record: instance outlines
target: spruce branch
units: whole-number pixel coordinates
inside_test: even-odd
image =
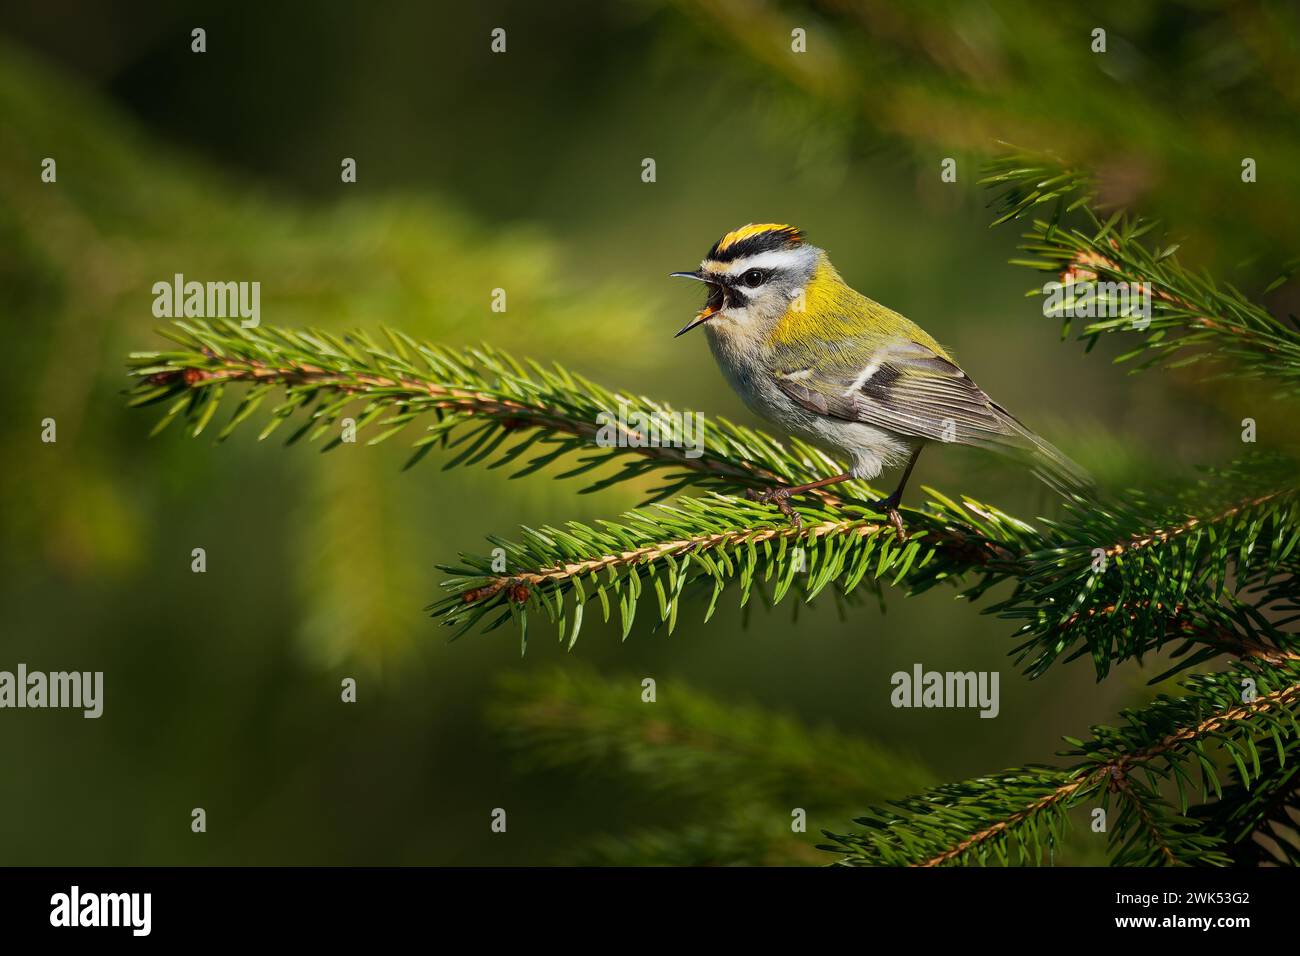
[[[287,441],[315,441],[332,434],[323,451],[341,445],[340,419],[350,410],[357,434],[369,429],[371,446],[390,439],[419,419],[432,420],[414,444],[408,468],[437,446],[459,451],[444,467],[487,462],[489,469],[511,464],[537,450],[511,477],[528,475],[572,454],[583,456],[563,477],[581,476],[607,463],[619,463],[618,470],[583,489],[588,492],[653,473],[665,473],[668,483],[651,492],[650,500],[662,500],[686,486],[720,490],[802,483],[826,476],[835,465],[824,453],[796,440],[785,445],[759,432],[720,419],[702,422],[698,457],[689,457],[676,429],[680,420],[670,406],[626,393],[610,391],[566,369],[519,362],[505,353],[487,347],[460,352],[416,341],[403,333],[385,329],[382,343],[361,331],[341,336],[317,330],[297,331],[272,327],[246,329],[233,322],[185,320],[159,331],[181,349],[132,353],[128,364],[136,382],[128,399],[133,406],[168,403],[154,434],[180,418],[196,437],[210,425],[227,390],[246,385],[243,397],[216,438],[224,441],[279,388],[283,393],[258,437],[264,440],[296,414],[303,420]],[[842,495],[870,501],[879,496],[862,482],[851,482],[838,492],[819,491],[822,501],[839,501]],[[662,433],[656,436],[623,423],[652,422]],[[603,428],[609,429],[607,443],[596,442]]]
[[[1180,245],[1150,241],[1159,223],[1118,210],[1104,219],[1094,207],[1095,191],[1091,178],[1049,156],[1019,152],[989,162],[982,182],[999,193],[996,200],[1002,213],[993,224],[1023,217],[1045,202],[1056,202],[1051,219],[1034,220],[1019,249],[1031,256],[1011,262],[1053,275],[1071,292],[1076,283],[1093,283],[1093,312],[1105,303],[1109,318],[1081,318],[1078,337],[1092,347],[1103,334],[1127,333],[1143,336],[1139,345],[1116,359],[1117,363],[1141,358],[1136,370],[1157,366],[1182,367],[1208,360],[1219,365],[1219,374],[1272,379],[1284,395],[1300,393],[1300,329],[1283,321],[1230,285],[1216,282],[1208,273],[1184,267],[1175,255]],[[1120,315],[1119,283],[1131,291],[1145,284],[1151,291],[1150,316]],[[1087,300],[1066,295],[1058,310],[1065,338],[1076,320],[1070,312],[1089,308]],[[1066,224],[1067,214],[1080,210],[1084,222],[1073,227]]]
[[[1051,203],[1055,205],[1058,216],[1092,204],[1096,197],[1095,180],[1090,170],[1070,165],[1049,154],[1031,152],[1009,148],[1007,153],[984,165],[984,176],[978,181],[995,193],[991,203],[998,215],[990,225],[995,226],[1024,216],[1037,207]]]
[[[975,600],[1000,581],[1014,582],[1011,595],[985,610],[1020,624],[1015,654],[1031,676],[1040,676],[1056,659],[1091,655],[1100,680],[1116,662],[1157,652],[1173,641],[1175,664],[1153,682],[1222,655],[1278,662],[1300,654],[1300,639],[1292,629],[1299,601],[1300,523],[1295,490],[1277,486],[1294,468],[1283,460],[1255,459],[1163,501],[1134,493],[1125,504],[1070,509],[1067,519],[1036,528],[969,498],[958,505],[929,488],[926,506],[909,512],[910,538],[900,545],[871,509],[853,505],[804,507],[804,526],[796,529],[764,506],[723,495],[686,499],[628,513],[619,521],[527,529],[523,540],[489,539],[505,557],[505,571],[494,571],[491,557],[462,555],[463,565],[449,567],[448,595],[429,610],[459,633],[490,617],[489,629],[514,618],[526,639],[528,616],[541,611],[572,647],[592,601],[607,622],[616,610],[626,639],[647,586],[655,591],[654,620],[674,628],[681,599],[696,593],[707,598],[704,620],[710,619],[724,590],[737,585],[743,607],[756,592],[774,604],[791,594],[808,603],[829,587],[846,596],[865,584],[876,595],[884,583],[917,594],[945,581],[963,586],[962,597]],[[1248,497],[1224,506],[1220,497],[1244,492]]]
[[[1300,637],[1287,627],[1296,621],[1291,610],[1300,596],[1300,492],[1292,486],[1295,462],[1260,456],[1215,473],[1181,493],[1163,498],[1133,491],[1127,499],[1072,512],[1072,521],[1053,523],[1047,530],[1051,548],[1023,558],[1024,571],[1013,594],[988,610],[1004,618],[1021,622],[1016,653],[1031,675],[1040,675],[1059,657],[1091,656],[1100,679],[1116,662],[1145,656],[1174,641],[1177,664],[1154,681],[1226,653],[1277,661],[1297,655]]]
[[[1214,835],[1223,843],[1235,866],[1281,865],[1300,866],[1300,737],[1291,736],[1282,750],[1266,749],[1261,752],[1254,786],[1246,785],[1237,769],[1232,767],[1230,784],[1224,787],[1220,799],[1212,804],[1192,808],[1191,815],[1205,831]]]
[[[1232,767],[1242,792],[1272,793],[1265,754],[1274,753],[1279,763],[1294,757],[1300,735],[1300,661],[1238,664],[1219,674],[1191,675],[1181,682],[1182,697],[1160,696],[1148,707],[1123,711],[1124,727],[1095,726],[1088,742],[1067,738],[1074,763],[1066,767],[1035,765],[928,790],[917,796],[878,807],[853,822],[866,829],[848,834],[826,833],[835,842],[825,848],[844,854],[842,863],[852,865],[1040,864],[1063,842],[1071,811],[1081,807],[1100,808],[1108,815],[1108,844],[1114,865],[1229,865],[1223,817],[1192,807],[1213,807],[1225,792],[1221,782],[1225,765]],[[1272,811],[1255,814],[1256,821],[1277,819]],[[1227,814],[1239,822],[1244,814]]]
[[[819,504],[802,506],[803,524],[797,527],[765,505],[725,495],[688,498],[626,513],[621,520],[527,529],[519,542],[490,538],[505,555],[506,571],[492,571],[492,557],[462,555],[463,566],[444,568],[454,576],[442,585],[451,593],[428,609],[460,635],[491,615],[488,631],[514,618],[526,647],[528,614],[542,611],[558,627],[560,639],[573,646],[583,623],[586,607],[594,602],[606,623],[617,613],[626,639],[641,605],[652,600],[656,620],[674,629],[682,597],[698,592],[707,599],[704,620],[711,618],[723,592],[734,584],[743,607],[756,592],[775,605],[792,592],[808,603],[833,584],[846,597],[864,583],[874,591],[884,581],[918,592],[945,581],[967,581],[966,596],[973,597],[1019,570],[1016,556],[1038,539],[1035,529],[987,505],[967,500],[960,506],[927,489],[933,498],[926,509],[910,511],[908,539],[899,541],[884,515],[864,506]]]

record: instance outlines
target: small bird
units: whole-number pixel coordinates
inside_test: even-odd
[[[797,525],[798,519],[788,502],[791,496],[851,479],[875,479],[886,467],[905,466],[896,491],[873,505],[886,514],[901,538],[904,531],[898,509],[907,480],[926,442],[955,442],[988,449],[1023,460],[1041,480],[1065,496],[1086,493],[1092,482],[1083,470],[987,396],[928,333],[907,318],[858,293],[843,280],[823,250],[806,242],[802,231],[788,224],[749,224],[727,233],[713,245],[697,271],[671,273],[708,284],[707,304],[676,336],[704,324],[712,352],[730,384],[754,412],[851,461],[850,471],[809,483],[750,493],[750,499],[773,503]]]

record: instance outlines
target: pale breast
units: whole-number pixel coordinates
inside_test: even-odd
[[[727,381],[752,411],[779,426],[777,438],[784,438],[783,432],[805,439],[848,463],[855,478],[874,479],[885,468],[900,464],[908,458],[915,443],[909,439],[860,422],[851,422],[819,415],[794,402],[776,383],[769,370],[770,362],[764,360],[764,347],[748,336],[735,334],[725,327],[714,329],[712,322],[705,326],[711,349]]]

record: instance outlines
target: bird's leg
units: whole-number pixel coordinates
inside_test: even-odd
[[[906,538],[901,515],[898,509],[902,495],[923,446],[918,445],[910,458],[897,487],[887,498],[874,502],[873,506],[879,510],[884,511],[895,530],[900,541]]]
[[[796,528],[801,527],[801,519],[789,503],[789,498],[794,495],[824,487],[851,479],[851,475],[846,473],[797,486],[780,486],[763,491],[752,489],[746,490],[746,497],[752,501],[775,504],[782,514],[786,516]]]

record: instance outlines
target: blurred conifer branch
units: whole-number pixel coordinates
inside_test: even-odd
[[[864,804],[900,796],[935,783],[932,774],[913,760],[878,745],[825,728],[811,728],[794,719],[753,706],[717,700],[675,680],[659,690],[653,707],[643,703],[636,678],[606,678],[576,664],[539,673],[505,675],[488,716],[525,769],[604,774],[627,780],[630,790],[650,796],[645,825],[586,842],[571,855],[572,862],[623,865],[807,865],[827,862],[813,846],[825,821],[842,819]],[[673,818],[658,820],[653,808],[665,797],[672,796]],[[806,812],[806,833],[792,830],[794,809]]]
[[[1071,166],[1051,155],[1012,150],[1004,155],[986,164],[981,184],[996,192],[992,203],[998,213],[990,225],[995,226],[1022,217],[1038,207],[1051,204],[1058,212],[1072,212],[1093,202],[1096,195],[1094,179],[1091,171]]]
[[[964,3],[901,5],[875,0],[678,0],[696,14],[704,37],[722,59],[747,61],[751,86],[772,99],[798,95],[802,112],[781,114],[780,135],[793,135],[834,155],[852,156],[862,139],[913,164],[918,180],[937,182],[937,156],[956,157],[961,164],[990,154],[989,144],[1008,137],[1028,146],[1061,150],[1078,166],[1096,171],[1102,193],[1121,204],[1156,209],[1201,241],[1218,270],[1275,249],[1287,254],[1295,236],[1291,217],[1277,212],[1300,187],[1300,126],[1294,119],[1300,98],[1293,67],[1300,12],[1286,4],[1217,5],[1180,0],[1136,12],[1122,3],[1088,7],[1017,3],[1003,10],[977,12]],[[1243,157],[1242,143],[1268,143],[1270,177],[1242,191],[1228,181]],[[808,54],[792,54],[790,32],[805,27]],[[1106,26],[1108,52],[1094,52],[1090,31]]]

